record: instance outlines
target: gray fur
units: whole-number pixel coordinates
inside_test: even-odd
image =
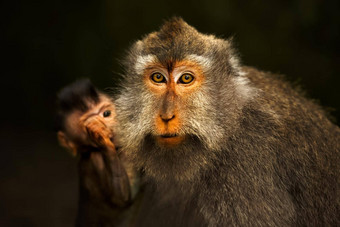
[[[319,106],[302,96],[287,83],[277,76],[241,65],[230,41],[199,33],[180,18],[174,18],[163,25],[160,31],[149,34],[130,49],[125,61],[125,74],[121,91],[116,100],[118,123],[117,133],[123,150],[142,174],[144,198],[137,220],[138,226],[300,226],[340,226],[339,209],[339,146],[340,130],[327,119],[325,114]],[[189,101],[178,100],[178,104],[181,108],[180,117],[186,120],[179,134],[188,135],[188,139],[182,144],[174,149],[160,148],[153,140],[153,119],[162,101],[148,91],[143,82],[140,67],[135,68],[137,57],[154,55],[157,61],[165,66],[173,62],[200,56],[207,60],[203,66],[206,80],[199,90],[190,97]]]

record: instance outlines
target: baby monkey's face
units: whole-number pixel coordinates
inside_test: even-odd
[[[84,113],[82,117],[80,119],[80,123],[81,125],[83,121],[87,119],[90,120],[94,118],[96,118],[99,120],[109,128],[111,129],[115,126],[116,122],[115,118],[116,116],[114,103],[113,102],[110,98],[103,94],[100,94],[100,98],[99,103],[95,104],[91,104],[89,105],[90,107],[88,111]]]
[[[116,115],[115,108],[114,104],[110,98],[105,95],[100,94],[100,99],[99,103],[95,104],[91,104],[89,110],[81,116],[78,122],[79,129],[83,132],[84,136],[84,142],[86,145],[86,142],[93,146],[106,146],[109,141],[113,142],[114,135],[113,130],[116,124]]]
[[[112,147],[114,134],[114,128],[116,124],[116,116],[115,107],[113,101],[107,96],[103,94],[99,94],[99,102],[95,103],[90,101],[87,102],[88,109],[85,113],[78,110],[71,113],[66,117],[65,128],[65,132],[61,132],[60,138],[59,139],[63,141],[63,139],[67,142],[60,144],[68,144],[64,146],[71,150],[73,154],[79,152],[79,148],[84,146],[88,146],[100,148],[107,148],[108,146]],[[77,149],[77,152],[73,151]]]

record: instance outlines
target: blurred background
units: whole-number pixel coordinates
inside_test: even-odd
[[[340,2],[336,0],[255,1],[201,0],[184,1],[174,0],[162,1],[72,0],[28,1],[19,0],[1,2],[1,66],[1,125],[0,134],[1,155],[0,162],[0,226],[73,226],[77,208],[77,185],[76,162],[66,151],[59,147],[53,127],[56,94],[62,87],[79,78],[88,77],[101,89],[115,86],[115,82],[121,70],[117,60],[124,56],[124,51],[134,42],[145,34],[158,29],[164,20],[174,15],[180,16],[200,31],[206,33],[212,33],[223,38],[233,37],[243,63],[263,70],[287,75],[288,80],[301,85],[310,97],[317,100],[330,111],[335,118],[340,119],[340,41]]]

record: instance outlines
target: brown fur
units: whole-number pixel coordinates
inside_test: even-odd
[[[58,138],[61,145],[73,152],[73,154],[78,156],[79,186],[79,207],[77,221],[77,226],[101,226],[107,223],[111,224],[120,222],[120,217],[124,216],[125,211],[120,209],[129,205],[131,197],[130,182],[134,183],[132,168],[127,165],[123,166],[124,155],[118,156],[115,145],[113,143],[113,128],[116,123],[115,116],[115,107],[113,103],[107,96],[102,93],[98,92],[88,80],[82,80],[68,86],[60,92],[58,102],[59,104],[58,109],[59,119],[62,124],[58,128]],[[111,111],[109,115],[103,114],[107,111]]]
[[[123,161],[117,161],[117,156],[101,156],[107,153],[87,152],[80,167],[81,189],[88,196],[80,198],[78,225],[83,226],[288,226],[340,226],[339,167],[339,149],[340,129],[328,120],[322,108],[306,98],[278,76],[241,65],[230,41],[202,34],[179,18],[173,18],[165,23],[158,32],[151,33],[132,46],[125,60],[125,73],[120,93],[115,99],[118,126],[103,128],[97,124],[101,121],[95,121],[94,134],[97,142],[99,135],[107,135],[107,130],[116,133],[121,149],[120,157]],[[124,182],[116,181],[113,189],[109,184],[107,173],[122,173],[137,168],[141,175],[141,187],[132,205],[124,208],[108,205],[113,190],[121,191]],[[175,80],[186,71],[178,70],[182,67],[189,67],[192,74],[201,83],[182,84]],[[149,77],[156,71],[163,74],[168,80],[164,83],[154,84]],[[81,111],[87,111],[82,102]],[[137,175],[128,175],[132,180]]]
[[[131,161],[142,173],[144,199],[136,221],[137,226],[302,226],[340,226],[339,213],[339,128],[330,122],[321,108],[295,91],[288,83],[269,73],[264,73],[253,68],[241,66],[230,41],[199,33],[180,18],[174,18],[164,24],[158,32],[151,33],[132,47],[125,61],[126,70],[121,91],[116,100],[118,127],[116,131],[122,144],[122,149]],[[145,84],[143,73],[143,64],[148,65],[149,61],[158,65],[170,74],[178,62],[194,61],[201,66],[204,79],[202,85],[192,93],[170,99],[171,92],[157,94]],[[157,142],[155,135],[157,124],[154,120],[158,116],[165,101],[168,106],[172,102],[177,107],[174,113],[181,120],[176,132],[185,139],[174,146],[167,147]]]

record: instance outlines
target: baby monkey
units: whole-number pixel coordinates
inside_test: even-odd
[[[95,88],[89,80],[86,79],[77,81],[61,90],[58,96],[57,125],[57,133],[60,144],[71,152],[75,156],[79,157],[80,196],[78,220],[83,219],[79,216],[86,215],[91,215],[94,211],[103,210],[94,205],[101,200],[101,206],[107,206],[108,210],[114,207],[125,207],[129,202],[131,197],[129,177],[121,160],[117,152],[114,142],[114,134],[113,129],[116,123],[115,116],[115,107],[113,101],[106,95]]]
[[[95,149],[105,149],[111,152],[116,152],[113,142],[113,133],[112,129],[115,125],[115,109],[113,102],[104,94],[97,91],[89,80],[80,80],[64,88],[58,95],[58,105],[59,105],[57,121],[58,127],[58,137],[60,144],[71,152],[75,156],[80,152],[84,152]]]

